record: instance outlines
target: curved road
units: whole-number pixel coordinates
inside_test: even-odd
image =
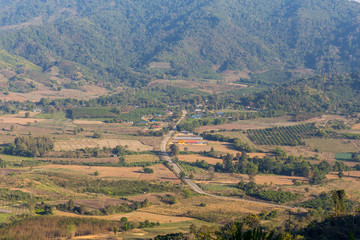
[[[184,181],[197,193],[221,199],[232,200],[240,201],[250,203],[258,203],[272,207],[283,208],[292,210],[299,209],[307,211],[306,210],[306,209],[287,206],[283,205],[268,203],[260,201],[243,199],[230,197],[220,196],[212,194],[210,194],[201,189],[195,182],[188,178],[185,178]],[[180,168],[177,164],[172,161],[167,152],[166,149],[167,144],[172,136],[174,135],[176,130],[176,126],[185,118],[186,114],[186,110],[183,110],[183,114],[181,118],[178,120],[173,128],[167,135],[163,140],[161,144],[161,151],[165,159],[169,164],[171,166],[175,173],[179,175],[182,170]]]

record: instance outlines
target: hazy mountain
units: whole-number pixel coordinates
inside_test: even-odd
[[[54,65],[59,65],[64,61],[73,62],[75,67],[84,74],[97,79],[126,81],[125,79],[137,79],[136,84],[146,83],[149,75],[163,77],[163,74],[187,77],[216,77],[216,71],[248,69],[253,72],[274,69],[284,71],[288,69],[307,68],[320,72],[346,72],[360,69],[360,4],[346,0],[254,0],[176,0],[172,1],[158,0],[117,1],[111,0],[2,0],[0,4],[0,46],[10,53],[24,58],[46,69]]]

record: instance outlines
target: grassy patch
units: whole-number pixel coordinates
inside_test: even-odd
[[[190,163],[184,162],[180,162],[179,164],[182,169],[183,169],[185,173],[202,173],[200,174],[207,172],[207,171],[201,168],[194,166],[193,167]]]
[[[171,233],[177,233],[179,232],[186,233],[190,231],[190,226],[193,224],[200,226],[202,225],[215,226],[216,224],[198,220],[194,220],[192,221],[187,221],[172,223],[164,223],[159,226],[156,226],[152,228],[147,228],[141,229],[144,231],[138,232],[131,232],[122,234],[119,234],[119,236],[125,239],[151,239],[158,235],[165,235]]]
[[[65,119],[65,113],[63,112],[59,112],[57,113],[52,113],[54,114],[48,113],[40,113],[33,116],[32,118],[39,119]]]
[[[352,159],[352,153],[349,153],[345,152],[343,153],[336,153],[335,155],[335,159],[341,161],[351,161]]]
[[[13,214],[9,213],[0,213],[0,223],[6,222],[12,215],[13,217]]]
[[[224,191],[237,189],[234,186],[230,185],[226,184],[228,185],[218,184],[199,184],[199,185],[203,190],[208,191],[217,191],[215,192]]]
[[[307,145],[311,147],[313,149],[317,149],[322,152],[342,153],[343,152],[353,152],[358,151],[358,149],[355,144],[353,144],[351,140],[341,139],[306,139],[305,141]]]

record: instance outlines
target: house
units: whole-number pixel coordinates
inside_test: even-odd
[[[186,143],[182,140],[178,141],[178,144],[184,144]]]

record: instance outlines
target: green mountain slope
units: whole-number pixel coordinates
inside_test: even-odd
[[[271,110],[283,111],[295,114],[304,113],[308,113],[323,112],[348,114],[359,111],[360,105],[360,73],[354,73],[352,74],[333,74],[319,75],[309,78],[289,82],[283,85],[259,94],[254,102],[255,102],[259,108]]]
[[[23,57],[46,69],[51,66],[65,60],[79,64],[81,70],[89,73],[92,77],[120,83],[145,84],[151,79],[147,76],[163,77],[163,74],[186,77],[216,78],[219,71],[248,69],[253,72],[262,71],[275,68],[284,71],[296,68],[310,68],[319,73],[360,70],[360,4],[343,0],[260,0],[255,2],[250,0],[233,1],[219,0],[176,0],[172,1],[158,0],[119,1],[105,0],[98,1],[72,0],[43,0],[17,1],[4,0],[0,2],[0,45],[8,51]],[[168,67],[149,68],[149,64],[156,61]]]

